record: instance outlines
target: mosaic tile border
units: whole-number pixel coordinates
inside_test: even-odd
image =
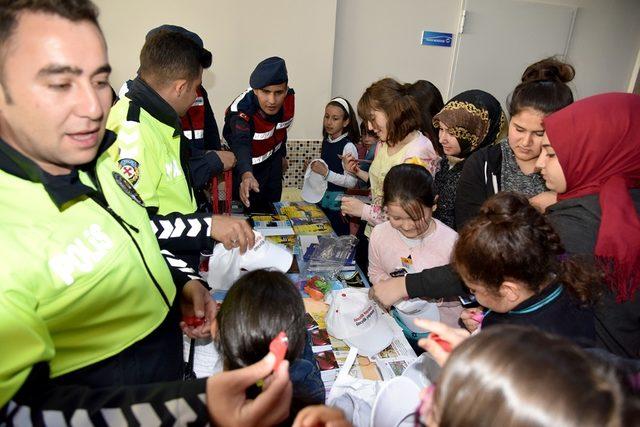
[[[319,158],[322,144],[322,140],[289,140],[287,143],[287,156],[289,160],[289,168],[284,177],[284,187],[293,187],[301,189],[302,187],[304,176],[304,172],[303,168],[305,160],[310,159]]]

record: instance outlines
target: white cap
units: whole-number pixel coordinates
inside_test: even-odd
[[[304,201],[311,203],[317,203],[321,201],[327,188],[327,182],[325,178],[311,169],[311,164],[316,161],[324,164],[328,168],[327,164],[321,159],[314,159],[309,164],[305,173],[303,185],[301,194]]]
[[[406,368],[402,374],[402,376],[407,378],[414,382],[420,389],[426,388],[432,384],[427,375],[430,367],[436,367],[437,365],[433,358],[429,354],[427,351],[417,358]]]
[[[289,269],[293,260],[293,255],[289,252],[285,246],[276,244],[266,239],[258,232],[254,230],[255,240],[254,247],[241,254],[239,248],[235,248],[228,250],[221,244],[216,245],[209,260],[209,268],[208,283],[215,290],[228,290],[234,282],[247,272],[259,269],[265,269],[276,270],[286,273]]]
[[[415,422],[414,413],[420,402],[420,388],[412,381],[408,378],[399,376],[385,382],[375,400],[371,414],[371,426],[376,427],[399,426],[414,426]]]
[[[436,321],[440,321],[440,315],[438,309],[437,304],[426,301],[419,298],[413,298],[415,299],[405,300],[395,304],[396,314],[409,329],[414,332],[419,333],[430,332],[427,329],[421,328],[414,324],[414,319],[424,319]]]
[[[395,334],[378,312],[376,306],[369,298],[366,291],[351,288],[333,291],[328,297],[329,307],[326,318],[326,323],[329,334],[342,340],[350,346],[358,348],[358,353],[364,356],[370,357],[378,353],[390,345]]]

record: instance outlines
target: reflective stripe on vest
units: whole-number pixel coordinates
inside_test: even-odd
[[[255,165],[261,163],[267,159],[274,153],[278,151],[278,150],[282,145],[282,143],[279,143],[275,148],[269,151],[263,155],[258,157],[253,157],[252,160],[252,165]]]
[[[189,139],[202,139],[204,136],[204,131],[201,129],[193,131],[189,130],[185,130],[183,131],[185,136]]]
[[[253,140],[257,140],[258,141],[267,139],[274,135],[275,130],[285,129],[285,128],[289,127],[293,120],[293,118],[290,119],[284,122],[278,122],[274,128],[267,132],[261,133],[254,133],[253,138]]]
[[[286,138],[286,133],[293,121],[295,106],[295,95],[290,89],[285,98],[283,105],[283,114],[282,121],[277,123],[270,123],[256,105],[256,110],[251,114],[249,114],[244,105],[246,103],[245,99],[254,89],[248,88],[233,101],[228,111],[234,113],[243,112],[251,117],[254,130],[251,147],[252,164],[257,164],[263,162],[279,149]],[[252,100],[252,102],[257,102],[257,100]]]
[[[204,139],[205,115],[204,99],[200,87],[196,91],[197,95],[196,99],[187,112],[180,120],[185,137],[191,140],[196,139]]]
[[[257,140],[257,141],[261,140],[265,140],[270,138],[270,137],[274,135],[275,129],[276,128],[274,128],[270,130],[270,131],[262,133],[254,133],[253,138],[253,140]]]

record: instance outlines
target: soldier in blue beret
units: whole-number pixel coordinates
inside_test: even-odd
[[[294,90],[288,87],[288,76],[285,62],[282,58],[274,56],[261,61],[252,73],[249,80],[250,87],[238,96],[226,110],[223,136],[229,144],[237,159],[234,177],[235,186],[234,191],[250,212],[273,212],[273,203],[281,200],[283,173],[287,170],[286,148],[287,132],[293,120],[295,107]]]

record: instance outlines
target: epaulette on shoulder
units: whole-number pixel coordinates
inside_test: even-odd
[[[127,116],[126,120],[130,122],[140,122],[140,106],[133,102],[129,102],[129,108],[128,106]]]

